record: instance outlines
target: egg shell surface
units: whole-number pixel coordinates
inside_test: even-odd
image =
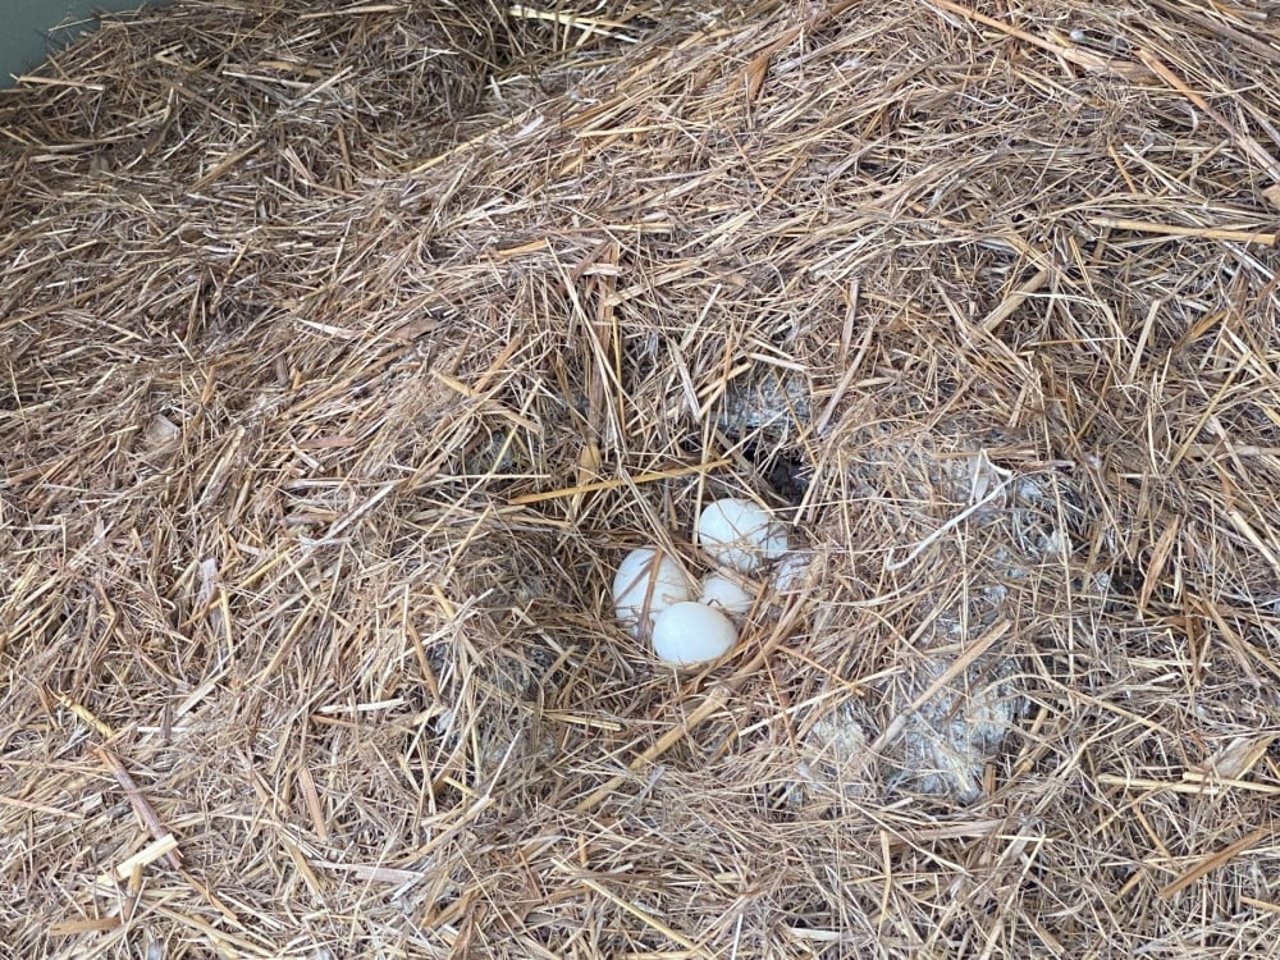
[[[737,641],[737,630],[727,616],[720,611],[696,602],[680,602],[672,605],[659,614],[654,624],[652,639],[654,652],[665,663],[676,666],[689,666],[716,660],[730,651]]]
[[[754,594],[736,579],[718,572],[713,572],[704,577],[698,602],[722,611],[731,618],[745,616],[750,610],[754,601]]]
[[[795,552],[789,554],[781,560],[775,569],[773,583],[775,591],[780,594],[784,594],[797,591],[803,586],[806,579],[814,562],[812,554],[804,552]]]
[[[689,583],[680,565],[671,557],[665,554],[659,557],[656,548],[639,548],[628,553],[618,567],[612,588],[615,616],[635,637],[650,631],[657,615],[673,604],[690,600],[692,595]]]
[[[697,524],[698,540],[703,549],[718,562],[746,574],[754,572],[762,563],[779,558],[787,552],[788,542],[784,527],[766,510],[751,501],[739,498],[723,498],[706,506],[699,517]]]

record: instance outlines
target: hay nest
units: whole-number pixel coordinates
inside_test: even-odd
[[[1247,5],[914,2],[563,7],[273,3],[181,2],[160,14],[112,20],[0,101],[6,178],[0,185],[0,879],[0,939],[17,956],[428,957],[1263,956],[1280,933],[1280,855],[1269,809],[1280,789],[1280,579],[1276,252],[1280,23]],[[651,542],[696,568],[688,531],[702,504],[724,493],[755,498],[789,521],[796,551],[783,582],[767,582],[730,659],[694,675],[666,672],[611,619],[607,585],[625,550]]]

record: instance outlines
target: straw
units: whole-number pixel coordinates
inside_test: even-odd
[[[180,0],[158,11],[114,16],[0,95],[0,872],[0,951],[19,957],[1102,957],[1269,956],[1275,952],[1280,593],[1277,177],[1280,31],[1249,4],[849,0],[836,4],[448,3]],[[718,496],[750,497],[787,524],[796,566],[758,571],[759,599],[725,662],[676,674],[614,621],[609,584],[627,551],[649,544],[697,576],[713,569],[691,535],[700,507]]]

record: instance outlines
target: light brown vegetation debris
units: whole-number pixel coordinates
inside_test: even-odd
[[[183,1],[159,13],[110,21],[0,100],[0,863],[0,943],[19,957],[1262,957],[1280,943],[1280,851],[1272,812],[1280,784],[1280,598],[1277,226],[1280,19],[1260,3],[951,0],[557,5]],[[674,677],[610,621],[607,589],[620,556],[647,541],[690,559],[689,529],[703,502],[723,494],[757,497],[791,521],[807,570],[749,625],[730,660],[697,676]]]

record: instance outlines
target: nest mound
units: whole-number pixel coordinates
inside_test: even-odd
[[[112,20],[0,101],[0,252],[0,836],[0,939],[18,956],[432,957],[1265,956],[1277,940],[1280,864],[1269,810],[1280,785],[1280,578],[1276,247],[1280,24],[1264,10],[1146,0],[1126,4],[958,2],[560,7],[179,3],[159,15]],[[608,585],[625,551],[649,542],[696,568],[689,532],[702,504],[721,494],[755,498],[791,524],[795,563],[761,594],[732,657],[699,673],[672,675],[612,621]]]

